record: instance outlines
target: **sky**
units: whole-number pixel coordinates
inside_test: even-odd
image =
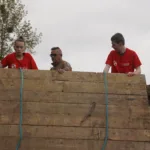
[[[31,21],[33,28],[37,28],[37,32],[43,32],[42,41],[34,50],[37,52],[33,56],[40,70],[49,70],[51,66],[51,60],[49,56],[51,47],[57,46],[61,48],[63,52],[63,59],[67,61],[72,65],[73,71],[92,72],[102,72],[104,68],[106,59],[109,53],[112,49],[110,39],[112,35],[118,32],[122,33],[124,35],[126,42],[126,47],[127,47],[135,51],[138,55],[142,63],[142,74],[145,74],[146,78],[147,84],[150,84],[150,18],[150,1],[148,0],[22,0],[22,3],[25,4],[25,8],[28,12],[26,19]]]

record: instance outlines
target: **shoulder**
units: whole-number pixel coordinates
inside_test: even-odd
[[[72,67],[71,66],[69,62],[68,64],[68,62],[63,60],[63,69],[66,71],[72,71]]]
[[[127,48],[126,49],[127,53],[130,55],[137,55],[135,51],[131,49]]]
[[[9,60],[13,59],[14,55],[15,57],[15,52],[11,53],[5,56],[4,59],[11,59]]]
[[[30,58],[31,54],[27,52],[26,52],[24,54],[25,56],[29,56]]]
[[[14,57],[15,56],[15,52],[9,54],[5,57]]]
[[[24,52],[24,56],[29,58],[33,58],[31,54],[26,52],[25,54]]]
[[[111,50],[109,54],[109,55],[113,55],[117,54],[115,50]]]
[[[63,64],[71,67],[70,63],[64,60],[63,59]]]

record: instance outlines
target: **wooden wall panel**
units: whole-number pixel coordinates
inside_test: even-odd
[[[100,150],[102,147],[103,141],[97,140],[69,140],[59,139],[41,138],[23,138],[21,146],[19,150],[59,150]],[[144,142],[140,142],[122,141],[113,141],[109,140],[107,145],[106,150],[150,150],[148,149],[147,149],[148,143],[146,143],[146,147]],[[18,138],[16,137],[0,137],[0,140],[1,150],[8,150],[15,149],[16,147],[16,143],[18,142]]]
[[[54,71],[32,70],[24,70],[23,107],[23,139],[20,150],[50,150],[48,149],[57,150],[97,150],[101,149],[105,135],[105,126],[106,128],[105,117],[106,113],[105,106],[104,73],[80,72],[65,72],[64,74],[60,74]],[[145,76],[143,75],[139,75],[132,77],[128,77],[124,74],[107,74],[109,107],[109,138],[106,150],[150,150],[150,109],[148,105],[148,97]],[[6,150],[15,149],[18,141],[19,133],[19,106],[20,74],[19,70],[11,69],[0,69],[0,146],[0,150]],[[88,113],[93,102],[95,105],[92,115],[81,124],[81,122]]]
[[[69,139],[88,140],[103,140],[105,136],[105,129],[103,128],[84,128],[83,130],[83,127],[64,127],[46,126],[28,126],[24,125],[23,128],[23,136],[26,137],[39,137],[56,139],[60,138],[61,139]],[[120,141],[141,141],[146,142],[150,141],[150,130],[138,129],[113,129],[109,128],[109,140]],[[0,125],[0,136],[18,136],[19,134],[18,126],[16,125]]]
[[[64,74],[60,74],[54,71],[40,70],[25,70],[23,71],[24,75],[24,78],[27,79],[35,80],[37,79],[44,80],[42,79],[49,80],[62,81],[79,82],[98,82],[103,83],[104,81],[104,75],[103,73],[85,72],[65,72]],[[107,79],[109,83],[131,83],[131,82],[135,84],[146,84],[145,75],[138,75],[131,78],[132,77],[129,77],[125,74],[107,74]],[[13,79],[20,79],[20,72],[19,70],[11,69],[0,69],[0,80],[1,78],[6,79],[10,78]]]
[[[55,103],[59,103],[78,104],[89,104],[93,102],[95,102],[98,104],[104,105],[105,103],[105,94],[101,94],[85,93],[70,93],[58,92],[40,91],[24,91],[23,94],[23,101],[26,102],[40,102]],[[148,104],[148,100],[147,95],[135,95],[131,94],[131,95],[110,94],[109,93],[108,98],[109,105],[126,106],[147,106]],[[19,92],[18,90],[0,90],[0,101],[19,101],[20,97]]]
[[[26,125],[33,125],[42,126],[40,125],[47,126],[57,126],[76,127],[91,127],[95,126],[98,128],[100,127],[105,129],[106,125],[105,115],[100,115],[95,117],[93,114],[92,117],[87,118],[83,123],[80,122],[84,119],[84,115],[82,116],[63,115],[57,114],[53,114],[33,113],[24,113],[23,116],[23,124]],[[132,116],[132,115],[129,117],[126,115],[118,116],[114,115],[110,115],[109,118],[109,126],[110,128],[125,129],[150,129],[149,123],[150,125],[150,119],[143,116],[144,117]],[[0,124],[3,125],[18,125],[19,123],[19,114],[17,113],[0,113]]]

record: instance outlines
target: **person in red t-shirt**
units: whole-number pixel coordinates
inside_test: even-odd
[[[19,69],[17,68],[28,69],[36,69],[36,70],[38,69],[36,64],[33,58],[29,53],[25,53],[24,50],[25,52],[25,42],[23,38],[24,37],[21,37],[17,39],[14,44],[14,48],[15,52],[7,55],[4,59],[3,58],[0,64],[0,67],[3,68],[7,67],[10,68],[15,68]]]
[[[141,68],[140,66],[142,65],[140,60],[138,56],[135,51],[134,51],[130,49],[125,47],[125,40],[122,34],[120,33],[116,33],[111,37],[112,47],[115,49],[113,50],[112,50],[108,56],[106,61],[106,65],[103,72],[108,73],[110,68],[111,68],[111,73],[125,73],[129,75],[127,76],[132,76],[137,74],[141,74]]]

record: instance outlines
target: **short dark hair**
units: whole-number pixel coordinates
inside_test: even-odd
[[[60,49],[59,47],[52,47],[51,50],[55,50]]]
[[[124,45],[125,44],[125,40],[122,34],[121,33],[117,33],[115,34],[111,37],[111,41],[117,43],[117,44],[122,43]]]
[[[21,36],[15,40],[15,45],[17,41],[18,42],[24,42],[25,45],[25,41],[23,37]]]

